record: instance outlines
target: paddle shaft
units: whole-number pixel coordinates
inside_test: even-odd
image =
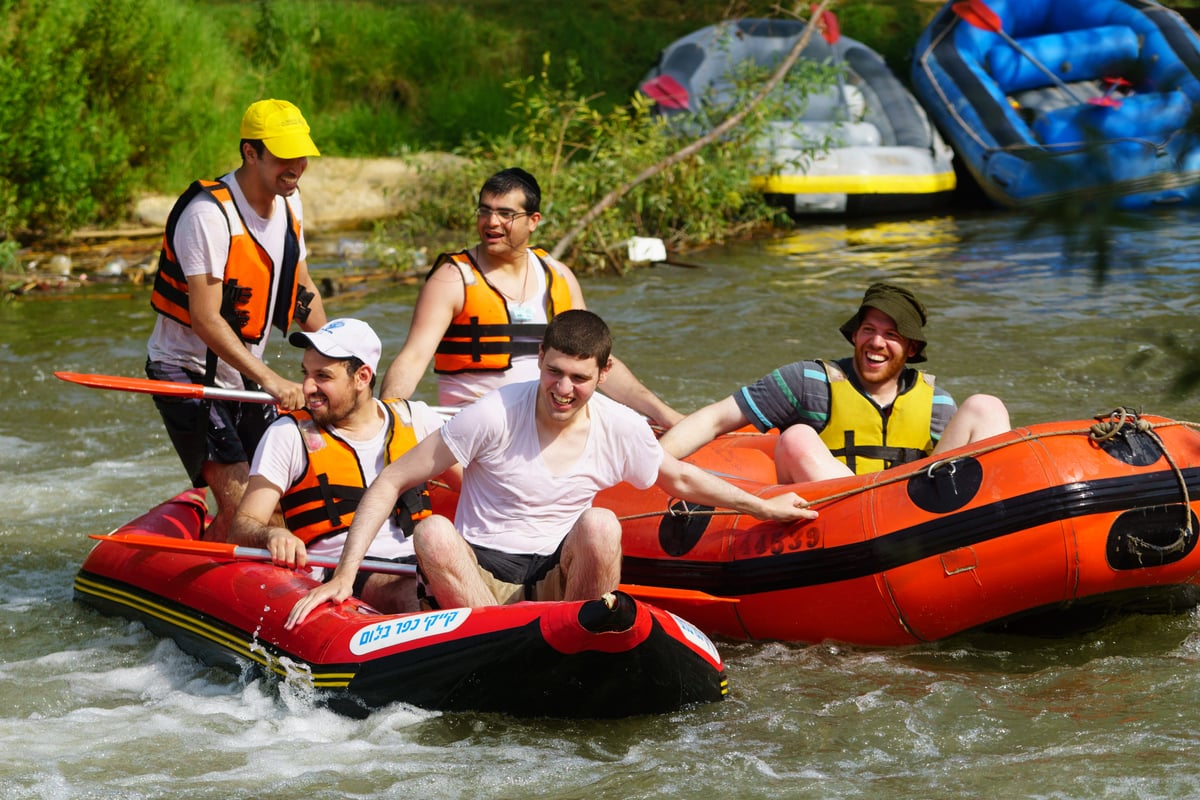
[[[93,388],[142,393],[162,396],[231,401],[264,404],[274,404],[277,400],[267,392],[210,387],[191,383],[164,381],[145,378],[76,373],[59,371],[54,373],[56,377],[62,380]]]
[[[1004,41],[1046,75],[1062,90],[1077,103],[1084,104],[1084,100],[1070,88],[1060,76],[1044,64],[1012,37],[1003,27],[999,16],[982,0],[962,0],[953,4],[952,11],[962,19],[975,27],[998,34]]]
[[[241,546],[232,544],[188,539],[180,539],[150,534],[128,533],[89,534],[89,538],[149,549],[205,555],[211,557],[272,562],[271,553],[266,549]],[[630,595],[652,601],[681,601],[707,603],[725,603],[736,604],[740,600],[735,597],[720,597],[696,590],[662,587],[621,584],[618,588]],[[359,567],[360,571],[404,575],[416,575],[416,565],[371,559],[365,559]],[[308,555],[307,566],[333,568],[337,566],[339,560]]]
[[[189,383],[164,381],[152,379],[59,371],[54,375],[61,380],[92,388],[114,390],[163,396],[263,404],[276,404],[276,399],[267,392],[212,387]],[[445,417],[453,416],[459,409],[452,406],[430,406],[433,411]]]
[[[89,538],[120,543],[137,547],[239,560],[272,561],[271,553],[267,549],[249,547],[225,543],[186,539],[176,539],[169,537],[147,534],[125,533],[116,533],[108,535],[89,534]],[[361,571],[405,575],[416,575],[416,565],[373,559],[365,559],[360,567]],[[308,554],[306,566],[334,568],[338,565],[338,559]]]

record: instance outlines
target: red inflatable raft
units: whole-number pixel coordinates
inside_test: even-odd
[[[1200,603],[1200,553],[1197,549],[1197,505],[1200,501],[1200,436],[1196,424],[1116,413],[1103,419],[1032,425],[955,451],[870,475],[786,487],[772,486],[774,435],[734,433],[716,440],[689,459],[753,492],[771,494],[792,488],[821,513],[818,520],[787,526],[720,511],[692,510],[654,489],[641,493],[624,484],[602,494],[596,503],[614,509],[624,520],[623,581],[668,589],[656,602],[691,620],[708,633],[731,637],[812,642],[831,640],[868,645],[901,645],[932,641],[966,631],[998,628],[1032,634],[1060,634],[1092,628],[1118,613],[1183,610]]]
[[[246,665],[313,687],[335,710],[357,716],[389,703],[404,702],[429,709],[503,712],[519,716],[616,717],[672,711],[688,704],[720,700],[727,690],[721,657],[707,637],[685,620],[620,592],[589,602],[528,603],[476,609],[454,609],[407,615],[382,615],[357,600],[321,608],[293,632],[282,627],[294,603],[316,584],[313,580],[267,563],[120,542],[120,535],[166,537],[162,541],[197,540],[207,514],[202,491],[187,491],[113,532],[116,538],[101,541],[87,557],[73,585],[76,599],[101,611],[137,620],[207,663],[241,672]]]

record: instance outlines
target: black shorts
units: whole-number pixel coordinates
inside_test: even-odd
[[[514,554],[478,546],[471,545],[477,560],[480,577],[497,602],[502,605],[525,600],[549,601],[563,599],[565,588],[565,579],[560,567],[562,548],[562,542],[555,552],[549,555]],[[417,585],[418,599],[422,606],[432,609],[440,608],[436,598],[429,593],[424,574],[418,570]]]
[[[561,543],[559,548],[549,555],[514,554],[473,545],[471,545],[481,568],[490,573],[495,579],[504,583],[525,585],[527,589],[531,588],[544,578],[561,561]]]
[[[275,405],[199,399],[153,396],[154,402],[163,420],[167,432],[193,486],[198,488],[207,485],[201,473],[207,461],[225,464],[249,462],[266,429],[279,416]],[[146,373],[151,379],[203,384],[203,375],[178,367],[146,361]]]

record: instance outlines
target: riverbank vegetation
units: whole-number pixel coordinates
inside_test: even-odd
[[[547,235],[553,237],[616,185],[684,143],[654,123],[633,90],[663,46],[695,28],[732,16],[780,16],[792,13],[761,0],[618,0],[564,4],[545,0],[527,0],[516,15],[510,3],[488,0],[461,3],[318,0],[0,0],[8,23],[0,33],[0,241],[10,254],[17,243],[63,236],[81,227],[120,225],[139,193],[176,194],[195,177],[216,175],[236,165],[236,127],[242,111],[253,100],[270,96],[290,98],[304,110],[324,155],[354,157],[401,156],[419,151],[448,150],[467,157],[473,167],[424,185],[416,211],[381,227],[376,235],[412,244],[442,228],[470,230],[470,201],[482,178],[498,167],[521,163],[545,181]],[[749,186],[754,155],[746,144],[765,115],[753,115],[737,132],[631,194],[602,218],[572,252],[585,266],[604,267],[614,245],[629,234],[660,236],[675,245],[703,242],[771,223],[777,216]],[[900,75],[907,71],[906,54],[935,5],[917,0],[834,3],[843,32],[882,51]],[[808,72],[801,79],[818,83],[829,78]]]

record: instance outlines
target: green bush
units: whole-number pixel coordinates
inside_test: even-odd
[[[653,113],[651,103],[641,95],[606,112],[596,108],[597,97],[577,91],[582,69],[572,61],[565,66],[565,78],[554,79],[548,52],[539,73],[506,86],[515,98],[511,114],[517,122],[504,134],[468,142],[460,151],[475,168],[444,179],[453,185],[424,188],[427,199],[417,212],[379,232],[379,239],[392,242],[395,250],[417,249],[430,230],[448,230],[446,247],[471,235],[470,210],[474,192],[485,177],[504,167],[520,165],[537,175],[543,194],[539,241],[548,247],[611,191],[632,182],[648,167],[661,163],[693,140]],[[752,180],[771,171],[756,144],[771,121],[794,111],[795,99],[832,84],[833,69],[806,63],[798,68],[782,90],[777,90],[737,127],[695,154],[638,184],[607,208],[571,245],[565,258],[583,271],[622,271],[627,263],[621,248],[632,236],[658,237],[674,249],[721,240],[728,236],[781,221],[783,212],[766,204],[761,194],[752,189]],[[740,100],[731,108],[717,109],[713,125],[748,101],[767,76],[759,70],[739,77]],[[813,141],[805,156],[811,156],[826,143]]]
[[[181,156],[196,160],[197,143],[188,133],[194,126],[203,128],[219,117],[225,96],[211,64],[220,60],[204,53],[205,37],[196,34],[193,48],[177,48],[178,30],[204,31],[194,9],[176,4],[147,5],[136,0],[34,0],[7,8],[10,24],[0,32],[0,179],[0,238],[54,237],[83,226],[119,221],[138,186],[155,186],[155,176]],[[179,97],[205,96],[208,110],[191,100],[181,103]],[[212,160],[214,152],[203,152],[200,158]]]
[[[83,227],[119,222],[138,192],[178,193],[195,177],[213,177],[237,165],[237,124],[247,104],[269,96],[291,99],[303,109],[324,154],[354,157],[397,155],[420,150],[451,149],[491,140],[493,150],[507,145],[512,128],[530,124],[512,115],[535,111],[519,93],[527,76],[541,74],[541,53],[552,52],[557,64],[578,63],[587,69],[544,76],[545,88],[586,98],[587,115],[617,115],[588,134],[593,137],[639,111],[628,109],[637,81],[652,66],[660,49],[687,32],[729,16],[766,16],[779,11],[769,0],[675,0],[560,3],[555,0],[526,0],[518,15],[509,1],[479,0],[459,4],[347,0],[0,0],[6,24],[0,32],[0,238],[50,238]],[[627,155],[609,153],[592,138],[571,158],[574,185],[600,187],[608,158],[627,165],[655,151],[650,142],[636,142]],[[867,34],[849,30],[854,8],[878,8],[865,24],[896,30],[917,16],[912,0],[897,3],[838,3],[845,33],[870,42]],[[622,207],[648,229],[666,225],[674,212],[666,200],[643,194]],[[725,160],[707,155],[659,182],[695,189],[693,171]],[[564,221],[584,202],[557,196]],[[732,222],[759,218],[741,205],[729,213]],[[708,196],[742,199],[742,189]],[[581,111],[570,134],[586,129]],[[707,179],[741,185],[733,175]]]

